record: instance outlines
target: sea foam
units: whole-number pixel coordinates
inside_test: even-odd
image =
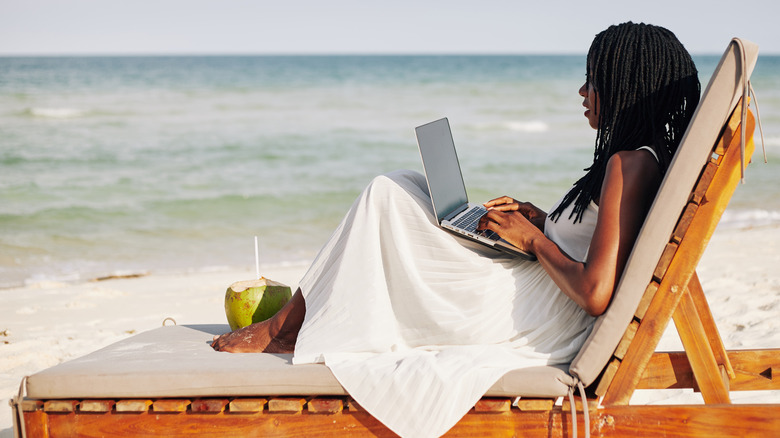
[[[545,123],[541,121],[514,121],[512,122],[507,122],[506,125],[508,129],[512,131],[534,133],[546,132],[549,130],[549,126]]]
[[[85,111],[73,108],[31,108],[26,112],[31,116],[36,117],[61,119],[81,117],[87,113]]]
[[[524,121],[509,121],[497,123],[483,123],[474,125],[475,128],[481,131],[505,131],[507,130],[516,132],[535,133],[541,133],[549,131],[549,125],[543,121],[537,120],[528,120]]]
[[[742,210],[726,210],[721,219],[719,224],[719,228],[740,229],[767,226],[776,226],[780,225],[780,211],[771,211],[759,209],[746,209]]]

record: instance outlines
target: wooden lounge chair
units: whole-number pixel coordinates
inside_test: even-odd
[[[750,159],[754,118],[741,107],[746,100],[743,91],[757,58],[757,46],[735,39],[728,47],[709,84],[642,229],[608,311],[600,317],[580,353],[569,366],[537,367],[513,371],[504,376],[447,435],[457,436],[513,435],[553,437],[574,435],[579,430],[595,436],[721,436],[725,435],[780,436],[780,404],[731,405],[730,391],[780,389],[780,350],[727,351],[723,346],[695,270],[706,245],[741,176],[742,163]],[[324,365],[291,365],[290,355],[255,354],[229,355],[213,352],[208,343],[214,333],[227,332],[227,326],[175,326],[143,333],[81,358],[38,373],[23,380],[19,396],[13,401],[16,431],[20,436],[131,435],[185,436],[393,436],[392,432],[353,402]],[[704,405],[629,405],[634,390],[667,388],[692,388],[702,393]],[[684,352],[656,353],[655,347],[671,318],[684,345]],[[554,402],[571,394],[576,386],[588,387],[575,411]]]

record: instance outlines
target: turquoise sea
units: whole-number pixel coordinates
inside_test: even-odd
[[[587,125],[577,91],[585,77],[583,56],[284,56],[32,57],[0,58],[0,288],[51,280],[65,281],[134,273],[177,272],[253,266],[255,234],[259,238],[261,263],[272,264],[311,260],[365,184],[375,175],[400,168],[421,169],[413,127],[447,115],[450,119],[470,197],[477,201],[507,194],[548,208],[591,162],[594,133]],[[724,226],[762,226],[780,223],[780,57],[761,57],[752,80],[760,105],[769,163],[760,162],[758,153],[731,205]],[[704,85],[720,56],[696,56]]]

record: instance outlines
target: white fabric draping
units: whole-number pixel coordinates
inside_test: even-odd
[[[296,345],[294,363],[324,362],[343,386],[362,407],[400,436],[437,437],[447,432],[502,375],[511,370],[525,367],[571,362],[587,336],[594,320],[560,291],[539,264],[508,256],[452,235],[437,226],[424,177],[417,172],[401,171],[375,178],[357,200],[315,260],[300,284],[306,303],[306,316]],[[565,240],[567,254],[585,257],[598,211],[592,205],[582,223],[572,224],[565,211],[558,223],[547,221],[546,232],[556,240]]]

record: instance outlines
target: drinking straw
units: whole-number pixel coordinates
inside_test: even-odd
[[[258,281],[261,278],[260,271],[259,255],[258,244],[258,237],[254,236],[255,251],[256,267],[256,273]]]

